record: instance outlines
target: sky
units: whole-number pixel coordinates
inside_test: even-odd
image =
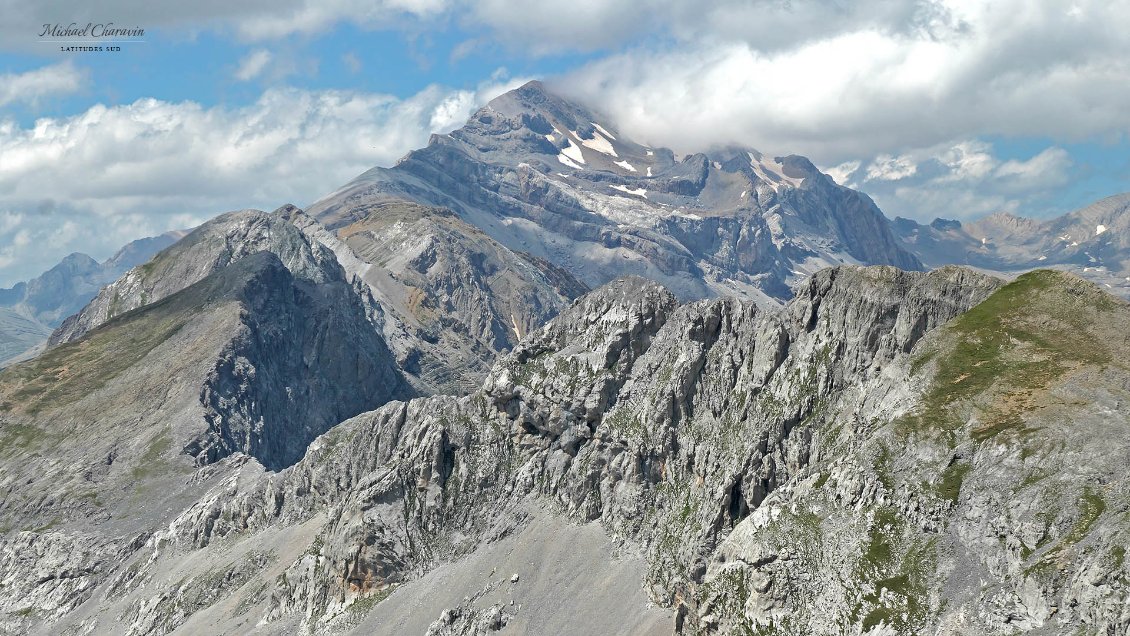
[[[0,0],[5,25],[0,34],[0,287],[31,278],[76,250],[103,260],[130,240],[195,225],[226,210],[309,204],[375,165],[388,166],[436,133],[453,130],[490,99],[531,79],[542,79],[558,92],[589,105],[629,138],[683,154],[736,144],[776,155],[803,154],[841,183],[870,194],[889,217],[970,219],[1000,211],[1041,218],[1068,212],[1130,187],[1130,1],[916,0],[638,0],[634,2],[579,0],[281,0],[158,2],[131,0]],[[47,24],[144,29],[144,35],[113,37],[120,51],[65,51],[77,37],[40,36]]]

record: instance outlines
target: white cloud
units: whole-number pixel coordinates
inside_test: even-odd
[[[34,105],[45,97],[75,93],[86,84],[86,73],[77,68],[69,60],[54,65],[43,67],[22,73],[0,75],[0,107],[17,102],[21,102]]]
[[[42,118],[26,129],[10,121],[0,124],[0,280],[0,286],[40,273],[70,251],[85,251],[101,259],[129,240],[196,223],[227,210],[251,207],[270,209],[289,201],[304,206],[375,165],[390,165],[409,150],[425,145],[431,132],[446,131],[462,123],[478,106],[522,81],[498,79],[471,91],[432,86],[405,100],[386,95],[339,91],[309,91],[285,88],[267,90],[253,105],[235,109],[147,99],[116,107],[97,105],[74,117]],[[59,167],[66,166],[66,179],[60,178]]]
[[[917,167],[909,157],[905,156],[894,157],[884,154],[876,157],[871,163],[867,170],[866,175],[866,180],[897,181],[912,176],[917,173]]]
[[[235,78],[241,81],[249,81],[260,75],[271,61],[273,56],[267,49],[258,49],[251,52],[242,59],[235,73]]]
[[[851,181],[855,174],[861,166],[861,162],[857,160],[844,162],[834,167],[823,169],[825,173],[832,177],[835,182],[841,185],[845,185]]]
[[[1069,168],[1073,163],[1066,150],[1056,147],[1048,148],[1026,161],[1008,160],[996,168],[996,174],[1008,189],[1018,192],[1025,192],[1041,189],[1050,189],[1066,185],[1070,178]]]
[[[1078,15],[1070,19],[1057,4],[1022,1],[974,2],[942,0],[916,3],[869,3],[858,5],[875,13],[846,8],[843,21],[836,19],[839,4],[812,2],[788,3],[755,3],[747,10],[759,14],[759,20],[734,20],[745,11],[730,5],[707,9],[674,32],[709,34],[700,40],[682,39],[673,46],[642,46],[597,60],[555,82],[560,91],[583,96],[634,138],[686,152],[734,142],[773,152],[797,152],[830,166],[862,156],[892,155],[954,139],[997,135],[1038,136],[1067,140],[1130,132],[1130,38],[1130,30],[1114,26],[1130,24],[1130,4],[1080,1]],[[776,32],[768,45],[742,30],[750,24],[751,33]],[[807,16],[825,16],[820,26]]]
[[[999,211],[1024,212],[1030,208],[1045,209],[1035,203],[1071,181],[1073,162],[1065,149],[1052,146],[1029,158],[1003,160],[997,156],[992,145],[978,139],[967,139],[908,151],[896,157],[881,155],[869,160],[850,161],[828,170],[841,184],[860,189],[872,196],[888,216],[901,216],[927,221],[937,217],[968,219]]]

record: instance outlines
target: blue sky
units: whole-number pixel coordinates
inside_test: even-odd
[[[709,5],[683,0],[645,0],[635,3],[547,0],[536,5],[505,0],[380,0],[376,2],[292,0],[145,4],[116,0],[35,4],[0,0],[0,11],[13,18],[0,39],[0,286],[36,275],[73,250],[104,258],[128,240],[194,224],[228,209],[310,203],[372,165],[388,165],[436,132],[453,129],[487,100],[529,78],[547,79],[559,92],[590,104],[627,136],[684,153],[739,143],[776,154],[803,153],[842,183],[870,193],[889,216],[971,218],[1001,210],[1037,217],[1059,214],[1130,188],[1130,37],[1117,26],[1130,23],[1130,8],[1098,2],[1059,3],[862,0],[723,0]],[[94,20],[146,28],[144,42],[123,44],[120,52],[61,53],[57,44],[37,42],[42,23]]]

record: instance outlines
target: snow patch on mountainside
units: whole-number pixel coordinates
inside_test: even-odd
[[[632,189],[627,186],[621,185],[612,185],[611,188],[630,194],[646,198],[646,194],[647,190],[643,188]]]
[[[747,152],[750,162],[750,166],[758,177],[775,191],[779,191],[781,187],[787,185],[795,188],[801,185],[802,179],[786,176],[783,164],[773,159],[768,161],[761,153]]]
[[[584,146],[613,157],[618,157],[617,153],[609,140],[604,137],[598,132],[593,132],[593,139],[584,139],[575,131],[570,131],[580,142]]]
[[[619,166],[624,169],[633,172],[637,172],[636,168],[626,161],[614,161],[615,165]],[[650,173],[650,167],[649,170]]]
[[[617,138],[614,136],[605,129],[598,124],[594,122],[590,122],[597,130],[605,136],[612,140]]]
[[[576,163],[563,154],[558,154],[557,158],[561,163],[569,167],[579,170],[583,170],[582,166]]]
[[[575,144],[572,140],[567,138],[568,147],[562,150],[558,157],[559,161],[571,167],[578,169],[582,169],[578,164],[584,164],[585,160],[581,148]]]

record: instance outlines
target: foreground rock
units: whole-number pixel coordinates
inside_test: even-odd
[[[779,312],[729,299],[680,304],[668,290],[638,278],[617,281],[585,296],[497,363],[481,389],[465,397],[440,396],[393,403],[350,419],[316,440],[299,463],[275,473],[234,456],[223,463],[229,473],[96,582],[84,603],[66,613],[28,605],[38,629],[101,632],[348,633],[403,629],[465,634],[554,625],[562,613],[553,598],[570,598],[568,569],[553,562],[554,541],[575,538],[577,556],[620,582],[635,562],[635,586],[616,584],[618,633],[1031,633],[1035,634],[1120,633],[1127,628],[1125,459],[1130,442],[1125,406],[1128,305],[1069,275],[1038,271],[1009,284],[956,267],[919,275],[889,268],[840,268],[820,272]],[[572,613],[574,630],[604,634],[607,615],[583,604]],[[639,605],[640,593],[671,612],[664,618]],[[600,531],[583,539],[572,524],[599,524]]]

